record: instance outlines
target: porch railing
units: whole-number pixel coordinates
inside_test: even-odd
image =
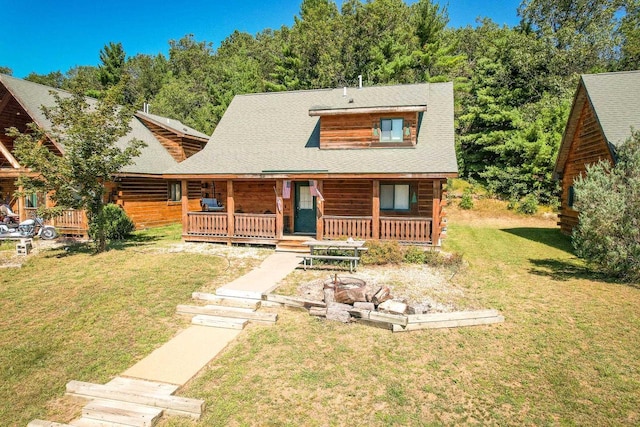
[[[431,224],[432,220],[429,218],[423,218],[415,217],[411,218],[391,217],[380,217],[380,240],[395,240],[409,242],[431,242]]]
[[[211,213],[189,212],[188,215],[188,233],[191,235],[214,236],[228,236],[228,228],[227,213]]]
[[[335,239],[343,237],[351,237],[355,239],[362,239],[364,240],[372,238],[372,217],[353,217],[331,216],[324,216],[324,239]]]
[[[234,237],[255,238],[276,238],[276,214],[235,214]]]

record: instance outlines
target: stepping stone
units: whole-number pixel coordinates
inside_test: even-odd
[[[259,308],[261,304],[261,301],[253,299],[242,298],[236,297],[229,297],[221,296],[209,293],[193,292],[192,294],[192,298],[198,300],[208,301],[217,305],[235,307],[250,308],[255,310]]]

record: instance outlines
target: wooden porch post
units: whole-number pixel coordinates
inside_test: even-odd
[[[432,233],[431,237],[432,245],[436,246],[440,246],[440,239],[441,229],[440,225],[441,219],[440,217],[441,213],[441,180],[433,180],[433,201],[432,224]]]
[[[234,221],[235,203],[234,198],[233,181],[228,179],[227,184],[227,221],[228,235],[229,239],[228,244],[231,245],[235,230],[234,229],[235,224]]]
[[[18,203],[18,209],[19,221],[21,222],[27,219],[26,217],[25,202],[25,196],[20,196],[17,201]],[[18,189],[18,192],[21,193],[25,190],[24,189],[21,185]]]
[[[373,180],[373,186],[372,209],[372,238],[375,240],[379,240],[380,236],[380,180]]]
[[[316,201],[317,208],[316,229],[316,240],[323,240],[324,234],[324,218],[323,220],[324,212],[324,202],[319,196]],[[323,181],[318,179],[317,184],[317,188],[321,195],[323,191]]]
[[[280,239],[283,237],[284,219],[284,204],[282,195],[283,187],[283,180],[276,180],[276,238]]]
[[[181,197],[182,219],[182,229],[183,235],[188,234],[189,230],[188,217],[189,207],[188,180],[181,180]]]

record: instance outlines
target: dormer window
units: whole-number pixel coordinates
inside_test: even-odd
[[[380,142],[403,142],[403,118],[396,118],[390,119],[384,118],[380,120]]]

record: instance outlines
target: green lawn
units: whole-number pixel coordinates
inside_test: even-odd
[[[568,238],[560,234],[554,223],[508,216],[503,220],[452,213],[445,250],[461,252],[469,265],[453,277],[454,285],[463,289],[473,304],[501,310],[507,321],[499,325],[397,334],[361,325],[319,321],[301,312],[283,310],[275,327],[252,325],[180,393],[185,396],[204,398],[209,406],[200,423],[173,417],[163,419],[161,426],[291,425],[639,425],[640,418],[640,287],[614,283],[589,272],[571,253]],[[174,315],[175,305],[188,300],[191,292],[214,281],[223,282],[234,274],[224,258],[193,254],[163,254],[148,249],[166,243],[152,238],[98,256],[63,250],[32,258],[22,270],[0,271],[0,425],[24,425],[35,416],[69,422],[80,406],[63,398],[64,386],[69,379],[103,382],[122,371],[170,336],[184,323]]]

